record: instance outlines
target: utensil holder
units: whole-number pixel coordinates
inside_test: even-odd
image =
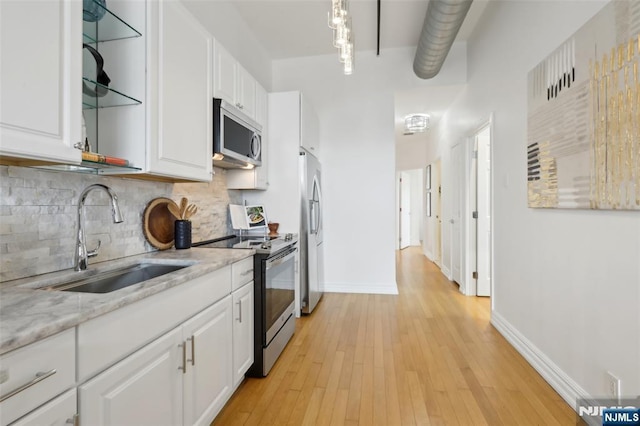
[[[191,247],[192,239],[192,228],[191,221],[187,220],[176,220],[174,224],[174,243],[176,249],[188,249]]]

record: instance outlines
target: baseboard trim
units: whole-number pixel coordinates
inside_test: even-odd
[[[449,281],[452,281],[452,276],[450,271],[447,267],[443,265],[441,266],[439,265],[441,269],[441,271]]]
[[[491,323],[500,333],[558,393],[575,411],[577,407],[578,398],[591,399],[585,390],[582,388],[572,379],[545,354],[524,336],[503,317],[498,313],[492,310],[491,315]]]
[[[398,295],[397,283],[388,284],[378,283],[359,284],[347,282],[324,282],[324,292],[347,293],[374,294],[383,294]]]

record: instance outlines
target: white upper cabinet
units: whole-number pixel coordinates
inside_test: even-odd
[[[267,126],[268,108],[268,104],[267,91],[260,84],[256,82],[255,87],[255,121],[263,127],[263,138],[266,133],[265,129],[266,124]]]
[[[307,99],[300,93],[300,117],[301,121],[300,134],[300,145],[311,153],[318,158],[320,154],[319,123],[317,115],[313,107]]]
[[[256,81],[217,40],[214,43],[214,70],[213,75],[214,85],[214,89],[213,93],[215,98],[223,99],[236,107],[252,119],[256,120]]]
[[[81,70],[82,2],[68,0],[54,0],[35,2],[2,0],[0,4],[0,48],[2,59],[0,63],[0,156],[3,163],[13,161],[19,165],[21,159],[70,163],[80,163],[81,153],[72,146],[81,140]]]
[[[179,1],[149,1],[148,5],[149,11],[148,74],[148,91],[147,95],[150,125],[147,172],[171,177],[205,181],[211,180],[212,170],[212,60],[213,38]]]
[[[230,103],[235,105],[236,101],[236,67],[237,63],[231,54],[216,40],[214,40],[214,69],[213,73],[214,87],[214,97],[222,99]]]
[[[262,134],[261,155],[262,165],[251,170],[231,169],[227,171],[227,185],[229,189],[253,189],[266,190],[269,185],[269,169],[268,165],[269,151],[269,141],[267,124],[268,120],[268,103],[267,92],[260,84],[255,83],[255,121],[262,126]]]
[[[236,88],[236,101],[235,105],[248,116],[255,119],[256,111],[256,81],[239,63],[236,66],[237,73]]]

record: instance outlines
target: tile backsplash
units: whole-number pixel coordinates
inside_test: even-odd
[[[146,240],[143,233],[143,215],[146,205],[156,197],[168,197],[177,202],[184,196],[198,206],[198,212],[192,218],[193,242],[227,235],[232,231],[228,214],[228,203],[242,203],[241,191],[226,189],[226,170],[216,168],[213,181],[208,183],[167,183],[62,172],[55,172],[23,167],[0,166],[0,282],[71,268],[74,256],[78,197],[84,188],[95,183],[107,185],[116,192],[124,219],[123,223],[113,224],[109,198],[102,190],[89,192],[85,205],[85,210],[87,249],[94,249],[100,239],[102,244],[98,256],[89,260],[90,264],[156,250]]]

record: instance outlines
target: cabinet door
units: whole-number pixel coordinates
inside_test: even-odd
[[[234,376],[233,381],[235,387],[242,381],[246,372],[254,361],[254,284],[253,281],[236,291],[232,294],[233,300],[233,372]]]
[[[314,109],[308,100],[303,96],[301,95],[300,108],[301,108],[300,115],[301,120],[300,129],[301,146],[305,148],[315,156],[319,158],[319,124],[317,115]]]
[[[114,426],[127,425],[165,425],[170,426],[182,424],[182,382],[184,374],[179,368],[183,368],[183,346],[181,328],[176,328],[100,374],[79,388],[79,400],[81,424],[92,425]]]
[[[236,106],[250,118],[255,119],[256,109],[256,82],[252,76],[241,66],[237,63],[236,68],[237,72],[236,77],[236,82],[237,86],[236,91]]]
[[[268,119],[268,96],[266,90],[260,85],[256,83],[256,121],[263,126],[262,129],[262,148],[261,152],[262,166],[255,169],[255,183],[256,189],[267,189],[269,185],[268,173],[269,169],[269,146],[270,142],[269,138]]]
[[[232,329],[231,294],[187,322],[183,326],[183,337],[187,346],[187,371],[184,377],[184,425],[209,425],[214,418],[222,408],[231,394],[232,390]]]
[[[266,133],[267,115],[267,92],[261,85],[256,82],[255,87],[255,121],[262,126],[263,137]]]
[[[194,180],[210,181],[212,176],[212,94],[211,75],[212,37],[188,11],[181,2],[164,0],[148,2],[150,14],[149,81],[150,90],[148,94],[151,122],[148,156],[148,171],[154,174]]]
[[[236,104],[236,61],[230,53],[216,40],[214,42],[214,65],[213,69],[214,93],[214,97],[222,99],[232,104]]]
[[[73,389],[54,399],[11,425],[12,426],[40,426],[44,425],[53,426],[63,426],[74,425],[77,414],[76,389]]]
[[[81,60],[82,6],[81,2],[70,0],[33,1],[3,0],[0,4],[0,49],[2,57],[0,64],[0,156],[56,162],[79,163],[81,159],[81,152],[72,146],[81,140]]]

